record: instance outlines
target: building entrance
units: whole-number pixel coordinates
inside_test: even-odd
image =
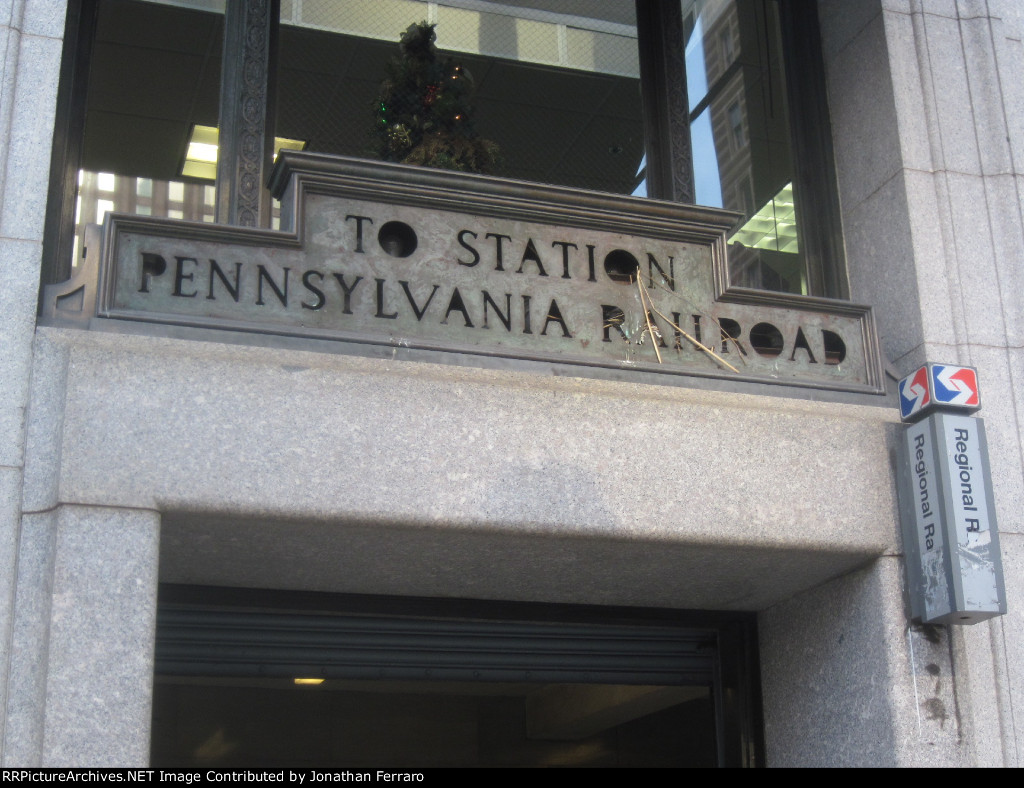
[[[154,766],[295,767],[372,769],[381,767],[528,767],[551,766],[610,767],[709,767],[715,765],[714,717],[708,688],[601,685],[327,680],[319,686],[295,686],[292,680],[189,680],[161,678],[157,683],[152,757]]]
[[[152,750],[153,766],[363,767],[554,766],[600,767],[758,765],[761,752],[752,621],[739,615],[518,604],[363,597],[163,586],[158,616]]]

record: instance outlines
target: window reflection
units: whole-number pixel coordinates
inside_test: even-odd
[[[282,3],[275,135],[307,141],[306,150],[360,157],[371,155],[368,138],[374,122],[373,106],[402,32],[422,19],[437,24],[437,46],[472,72],[476,86],[473,103],[478,134],[498,144],[503,160],[500,176],[629,195],[648,196],[637,20],[633,3],[601,0],[438,0],[348,0],[344,3]],[[181,0],[173,5],[139,0],[100,0],[88,88],[77,224],[99,221],[108,210],[213,222],[212,189],[182,170],[192,128],[217,125],[223,20],[213,0]],[[730,238],[731,281],[736,285],[806,292],[803,251],[796,235],[801,206],[794,175],[776,3],[771,0],[680,0],[696,203],[738,211],[742,216]],[[165,31],[190,31],[175,37],[172,48]]]
[[[806,293],[807,283],[797,237],[798,206],[794,194],[791,144],[778,19],[774,4],[765,0],[683,0],[688,99],[696,202],[739,212],[743,215],[729,239],[731,282],[735,285]]]

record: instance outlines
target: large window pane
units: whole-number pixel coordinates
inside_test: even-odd
[[[410,0],[352,0],[344,3],[306,0],[282,5],[277,135],[308,140],[308,150],[371,157],[376,102],[387,74],[387,63],[399,55],[398,38],[412,24],[424,21],[436,23],[437,48],[469,71],[475,84],[472,100],[474,125],[481,136],[500,147],[500,163],[496,175],[626,194],[634,193],[642,182],[643,134],[635,11],[631,2],[565,2],[545,0],[494,3],[453,0],[437,4]]]
[[[764,0],[682,0],[686,41],[686,65],[695,187],[698,203],[741,212],[743,218],[729,238],[731,278],[734,285],[807,293],[807,283],[804,263],[797,237],[798,206],[794,200],[794,170],[779,25],[775,3]]]
[[[691,156],[695,202],[737,211],[743,216],[729,236],[731,276],[734,285],[796,292],[824,292],[821,274],[809,284],[805,258],[811,259],[814,271],[836,265],[834,249],[823,255],[818,233],[806,231],[800,200],[808,185],[795,177],[777,1],[771,0],[679,0],[682,24],[672,7],[672,22],[656,29],[646,19],[656,5],[644,6],[643,30],[638,30],[635,4],[624,0],[440,0],[282,0],[275,112],[276,136],[307,150],[369,158],[381,157],[373,136],[388,64],[399,56],[398,38],[412,25],[423,21],[435,25],[439,53],[472,74],[471,119],[478,133],[499,149],[496,166],[486,171],[498,176],[647,197],[646,165],[652,163],[652,197],[665,196],[664,173],[690,169],[671,158]],[[75,216],[76,234],[110,210],[210,222],[215,218],[212,162],[186,163],[190,140],[216,154],[223,30],[223,0],[96,0],[99,9],[89,65]],[[663,65],[676,62],[672,47],[685,47],[685,68],[645,86],[646,111],[641,99],[640,56],[643,45],[645,73],[651,80],[657,30],[673,31],[660,42],[668,48]],[[689,111],[690,144],[659,146],[659,140],[671,138],[678,110]],[[658,101],[685,82],[688,100],[663,117]],[[647,132],[652,151],[644,151],[645,119],[652,124]],[[821,65],[805,56],[803,72]],[[814,192],[816,209],[828,184]]]
[[[80,242],[86,224],[102,222],[107,211],[204,221],[214,220],[214,206],[209,182],[184,178],[180,174],[193,125],[217,126],[220,85],[223,15],[215,10],[219,4],[208,0],[181,1],[173,4],[132,0],[100,0],[88,80],[84,134],[75,211],[75,261],[81,256]]]

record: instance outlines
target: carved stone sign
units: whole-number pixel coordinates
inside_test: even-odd
[[[310,154],[284,154],[275,169],[272,187],[282,201],[282,232],[113,215],[106,222],[101,256],[90,250],[101,281],[94,314],[99,317],[336,339],[345,341],[684,375],[716,376],[862,392],[881,392],[881,371],[870,310],[844,302],[728,288],[725,237],[736,216],[723,211]],[[84,293],[97,273],[86,270],[47,297],[49,319],[67,321],[93,311]]]

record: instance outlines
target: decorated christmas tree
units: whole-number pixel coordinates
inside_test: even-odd
[[[424,22],[410,26],[400,38],[401,56],[388,63],[386,78],[382,84],[376,110],[374,145],[376,155],[383,160],[439,168],[486,174],[496,172],[500,148],[492,141],[481,138],[474,128],[470,99],[474,85],[469,72],[450,58],[439,58],[435,42],[435,25]]]

